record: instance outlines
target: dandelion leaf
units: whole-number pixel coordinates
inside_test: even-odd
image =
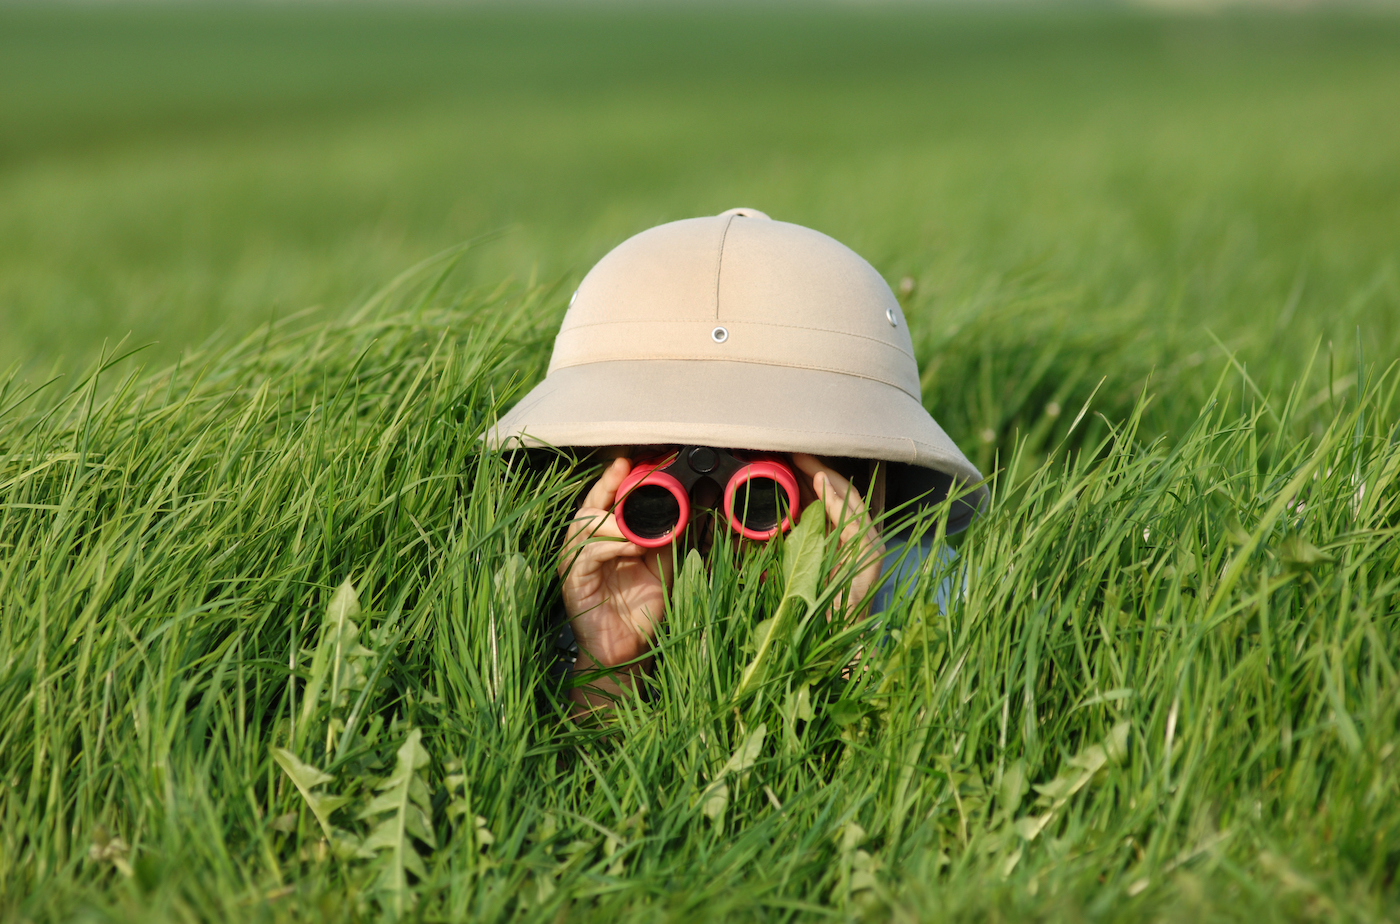
[[[421,772],[429,762],[429,757],[421,742],[421,729],[413,728],[397,752],[395,768],[391,774],[375,787],[378,794],[359,814],[359,818],[374,821],[374,827],[363,843],[364,850],[378,854],[382,866],[377,888],[388,895],[390,908],[401,916],[412,902],[406,873],[411,873],[420,879],[426,878],[426,868],[413,843],[414,838],[435,849],[436,841],[431,824],[431,796]]]
[[[343,838],[344,834],[334,827],[330,821],[331,814],[351,801],[349,797],[313,791],[318,787],[334,781],[334,777],[302,761],[292,751],[282,748],[272,748],[272,754],[274,759],[292,781],[320,825],[328,841],[334,843],[338,837]]]
[[[726,780],[732,776],[740,776],[753,767],[761,754],[767,730],[766,723],[762,723],[748,733],[701,796],[701,809],[703,814],[717,824],[721,822],[730,798],[730,788]]]
[[[527,612],[532,602],[534,573],[524,556],[517,552],[511,555],[506,561],[493,575],[493,586],[498,600],[503,601],[512,612],[518,613]]]
[[[824,550],[824,536],[825,512],[820,502],[815,502],[807,508],[789,535],[783,550],[783,569],[785,581],[784,604],[790,598],[798,598],[805,601],[809,606],[815,606]]]
[[[709,785],[702,796],[701,803],[701,812],[714,823],[719,824],[722,820],[728,804],[730,792],[728,785],[722,781],[718,781]]]
[[[742,773],[748,771],[756,762],[761,752],[763,743],[766,736],[766,723],[761,723],[746,736],[744,740],[731,756],[721,772],[721,776],[731,773]]]
[[[1280,558],[1291,569],[1297,571],[1310,571],[1320,564],[1333,563],[1335,559],[1301,536],[1294,534],[1285,539],[1280,546]]]
[[[1019,759],[1008,766],[1003,776],[1001,786],[1001,798],[1004,814],[1009,816],[1015,813],[1029,788],[1024,759]]]
[[[302,710],[297,727],[297,738],[299,742],[305,739],[318,714],[327,720],[330,727],[338,724],[332,717],[348,710],[352,701],[351,696],[364,688],[374,655],[361,641],[360,629],[355,620],[362,612],[355,585],[347,578],[333,594],[323,621],[317,646],[313,654],[310,675],[303,694]]]

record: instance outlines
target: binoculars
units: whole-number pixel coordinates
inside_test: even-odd
[[[722,509],[730,528],[747,539],[763,541],[792,527],[792,512],[799,509],[799,487],[793,469],[784,461],[757,453],[741,458],[720,449],[702,446],[688,446],[655,460],[638,462],[620,486],[614,512],[619,529],[629,541],[646,548],[657,548],[672,542],[689,524],[692,505]]]

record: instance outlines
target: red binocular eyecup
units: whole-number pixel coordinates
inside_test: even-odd
[[[687,446],[658,460],[637,463],[619,488],[614,514],[620,530],[629,541],[646,548],[657,548],[671,543],[688,526],[692,504],[721,508],[731,529],[748,539],[762,541],[792,527],[792,512],[799,509],[799,486],[792,468],[781,460],[757,455],[751,459],[741,459],[723,450],[700,446]]]

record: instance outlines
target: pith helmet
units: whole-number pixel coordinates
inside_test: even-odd
[[[734,209],[720,215],[670,222],[633,236],[604,256],[583,279],[562,321],[546,377],[500,420],[487,441],[497,447],[695,444],[764,451],[793,452],[891,462],[892,494],[934,501],[982,481],[982,476],[922,406],[920,376],[900,304],[878,272],[855,252],[822,233],[747,209]],[[951,513],[949,530],[962,529],[985,500],[986,489],[978,487]]]

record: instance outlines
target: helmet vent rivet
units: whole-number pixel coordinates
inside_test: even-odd
[[[729,334],[726,328],[722,326],[717,326],[712,330],[711,335],[712,340],[716,343],[723,343],[728,339]]]
[[[897,319],[893,308],[887,308],[886,313],[886,317],[892,327],[897,327],[898,325]]]

